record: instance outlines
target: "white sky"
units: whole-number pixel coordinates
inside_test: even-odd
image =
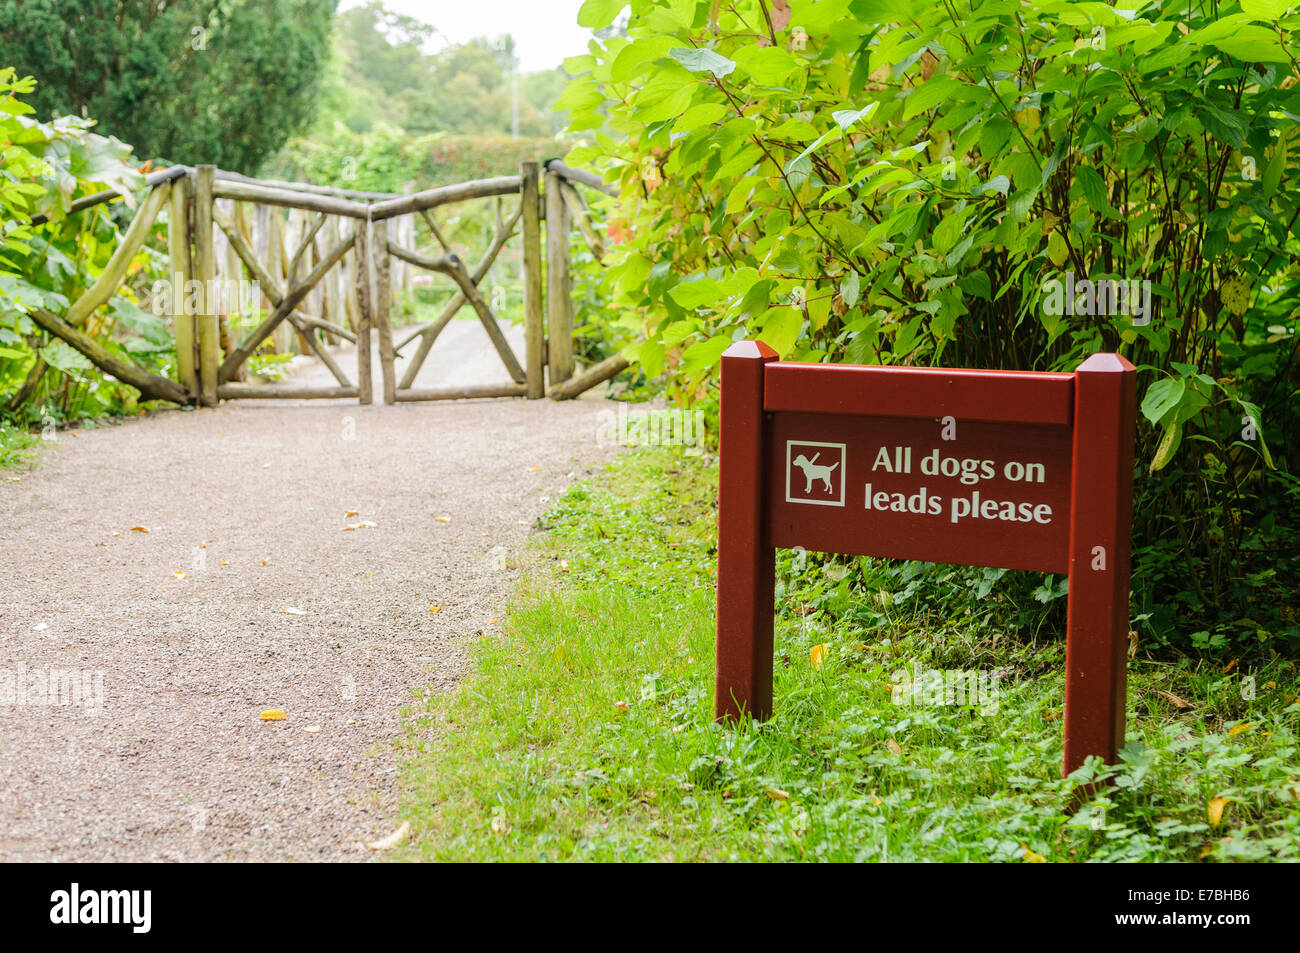
[[[507,32],[514,37],[522,71],[529,72],[551,69],[559,66],[564,57],[585,53],[591,32],[577,25],[577,12],[583,0],[383,0],[388,9],[433,25],[449,43],[459,43],[481,36],[496,36]],[[363,5],[365,0],[342,0],[340,10]]]

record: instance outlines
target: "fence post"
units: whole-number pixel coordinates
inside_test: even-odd
[[[772,711],[775,578],[775,552],[768,533],[764,483],[767,466],[764,388],[766,363],[775,360],[778,354],[763,342],[743,341],[732,344],[721,358],[720,458],[718,521],[717,625],[715,715],[720,720],[733,720],[745,713],[756,719],[766,719]]]
[[[546,175],[545,199],[546,205],[547,285],[546,301],[548,313],[547,352],[550,387],[569,379],[574,371],[573,348],[573,308],[571,274],[570,245],[571,216],[562,191],[562,179],[557,173],[548,171]]]
[[[537,161],[523,161],[520,167],[523,232],[524,302],[527,394],[529,400],[543,397],[545,389],[543,361],[543,345],[544,341],[541,260],[539,169]]]
[[[1113,765],[1124,740],[1126,705],[1126,653],[1128,642],[1132,491],[1136,405],[1136,372],[1133,365],[1117,354],[1095,354],[1078,367],[1075,374],[1074,421],[1064,723],[1064,774],[1079,768],[1091,753]]]
[[[392,293],[391,255],[388,250],[388,220],[380,220],[374,224],[372,250],[375,260],[375,282],[376,312],[379,354],[383,386],[383,399],[385,404],[396,404],[395,356],[391,323]]]
[[[370,275],[371,222],[367,219],[357,223],[355,230],[355,242],[354,249],[356,258],[355,283],[358,317],[356,329],[358,366],[357,377],[360,404],[369,406],[373,401],[373,388],[371,368],[371,354],[370,331],[372,323],[372,309]]]
[[[196,316],[188,313],[185,304],[187,299],[186,284],[193,278],[192,239],[189,218],[190,181],[188,176],[182,176],[173,181],[169,210],[168,242],[172,289],[171,309],[173,313],[174,333],[177,357],[177,379],[197,403],[200,391],[197,370],[196,329]]]
[[[213,192],[215,176],[215,165],[199,165],[196,171],[195,242],[195,277],[201,285],[201,307],[196,317],[199,354],[200,405],[215,406],[218,402],[217,394],[220,359],[218,320],[212,290],[216,269],[213,235]]]

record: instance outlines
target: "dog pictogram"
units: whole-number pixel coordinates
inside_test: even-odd
[[[844,506],[844,474],[846,449],[844,444],[813,441],[786,441],[786,501],[819,505]]]
[[[826,493],[834,493],[834,488],[831,482],[832,472],[840,465],[838,461],[828,466],[815,464],[821,453],[815,453],[810,461],[803,453],[795,458],[794,465],[802,470],[806,479],[805,493],[811,492],[814,480],[820,480],[823,484]]]

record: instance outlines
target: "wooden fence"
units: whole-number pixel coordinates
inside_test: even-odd
[[[628,363],[619,356],[579,371],[574,364],[571,235],[576,227],[597,260],[604,258],[603,244],[578,186],[613,193],[599,178],[553,160],[545,164],[522,162],[519,175],[483,179],[401,195],[247,178],[208,167],[174,167],[147,177],[149,191],[100,278],[61,316],[37,307],[31,317],[47,332],[69,344],[105,372],[138,389],[144,398],[211,407],[221,400],[244,398],[356,398],[363,404],[372,402],[372,335],[376,338],[384,402],[511,396],[543,397],[571,398],[619,373]],[[114,294],[165,208],[167,212],[171,288],[199,289],[197,297],[174,291],[172,301],[195,305],[172,308],[177,358],[174,380],[119,357],[86,332],[86,320]],[[420,390],[413,385],[443,328],[467,305],[471,306],[502,362],[508,379],[498,385]],[[521,364],[480,286],[515,233],[522,232],[525,354]],[[496,201],[495,233],[472,270],[453,252],[431,211],[442,206],[483,200]],[[284,353],[296,342],[301,353],[314,354],[336,379],[335,386],[323,387],[247,383],[248,361],[273,335],[277,351]],[[411,288],[415,268],[449,278],[456,291],[435,319],[395,342],[392,318],[394,288]],[[230,300],[212,291],[242,280],[245,274],[260,288],[259,322],[241,337]],[[356,345],[357,363],[354,382],[328,349],[344,340]],[[417,216],[441,251],[416,249]],[[396,356],[418,340],[401,380],[397,378]],[[101,193],[75,202],[74,212],[112,198],[115,193]],[[516,195],[519,205],[507,214],[503,202]]]

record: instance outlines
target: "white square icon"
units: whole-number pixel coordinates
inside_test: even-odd
[[[846,444],[840,443],[788,440],[786,456],[786,502],[845,507],[845,487]]]

